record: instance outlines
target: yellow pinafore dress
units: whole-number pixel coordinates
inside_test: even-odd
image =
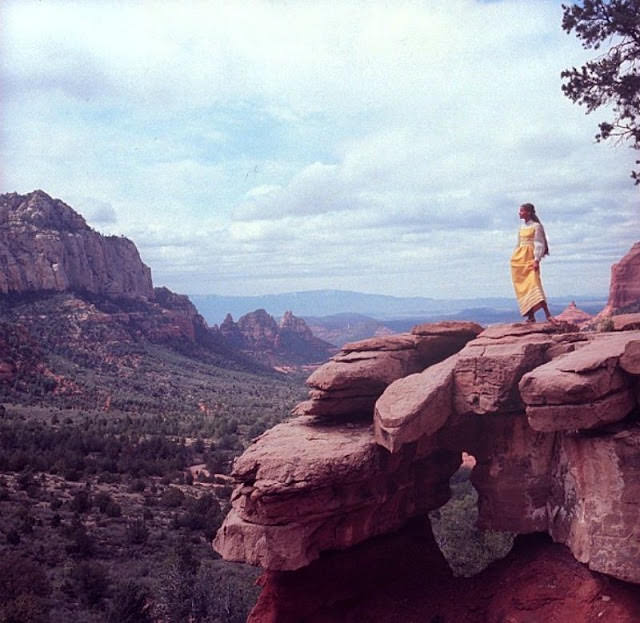
[[[520,227],[518,245],[512,255],[510,263],[512,280],[521,315],[525,316],[535,305],[546,300],[541,281],[539,270],[534,270],[532,264],[534,260],[534,241],[536,224]]]

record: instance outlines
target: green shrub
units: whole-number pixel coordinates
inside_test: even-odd
[[[162,495],[161,500],[162,505],[168,508],[176,508],[180,507],[183,503],[185,499],[185,495],[181,490],[176,487],[168,487]]]
[[[605,316],[599,321],[598,326],[598,331],[603,332],[611,332],[615,330],[614,322],[611,316]]]
[[[128,523],[126,527],[126,542],[131,545],[141,545],[147,542],[149,531],[144,521],[142,520],[135,520]]]
[[[74,582],[77,592],[83,602],[90,607],[95,607],[101,604],[103,600],[106,596],[110,585],[110,578],[105,568],[100,564],[94,561],[82,561],[74,566],[71,572],[71,577]]]
[[[148,590],[139,584],[133,581],[129,581],[120,584],[115,588],[113,598],[107,614],[107,619],[108,623],[151,623],[153,620],[151,616],[150,606],[151,602]]]

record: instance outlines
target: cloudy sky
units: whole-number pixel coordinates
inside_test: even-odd
[[[330,288],[399,295],[443,297],[511,296],[508,261],[516,237],[518,204],[533,201],[548,233],[552,255],[543,263],[543,279],[549,295],[607,293],[611,266],[639,239],[639,192],[628,175],[638,154],[626,147],[593,142],[598,122],[607,119],[606,110],[588,115],[561,94],[560,71],[590,57],[576,38],[562,31],[560,1],[427,0],[408,2],[332,0],[165,0],[4,0],[0,1],[1,192],[27,192],[39,188],[73,206],[99,232],[131,237],[152,270],[154,282],[182,293],[259,294]]]

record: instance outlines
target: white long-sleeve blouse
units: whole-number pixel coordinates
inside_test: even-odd
[[[534,259],[540,262],[543,257],[547,248],[546,236],[542,224],[535,221],[527,220],[520,226],[521,228],[535,226],[534,235]],[[519,243],[519,236],[518,238],[518,245]]]

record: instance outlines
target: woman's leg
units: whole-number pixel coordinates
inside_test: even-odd
[[[547,305],[546,301],[543,301],[540,305],[540,306],[543,310],[545,314],[547,322],[548,322],[555,324],[558,322],[553,317],[550,312]]]
[[[526,320],[526,322],[535,322],[535,312],[541,309],[542,305],[541,303],[538,303],[528,310],[525,316]]]

